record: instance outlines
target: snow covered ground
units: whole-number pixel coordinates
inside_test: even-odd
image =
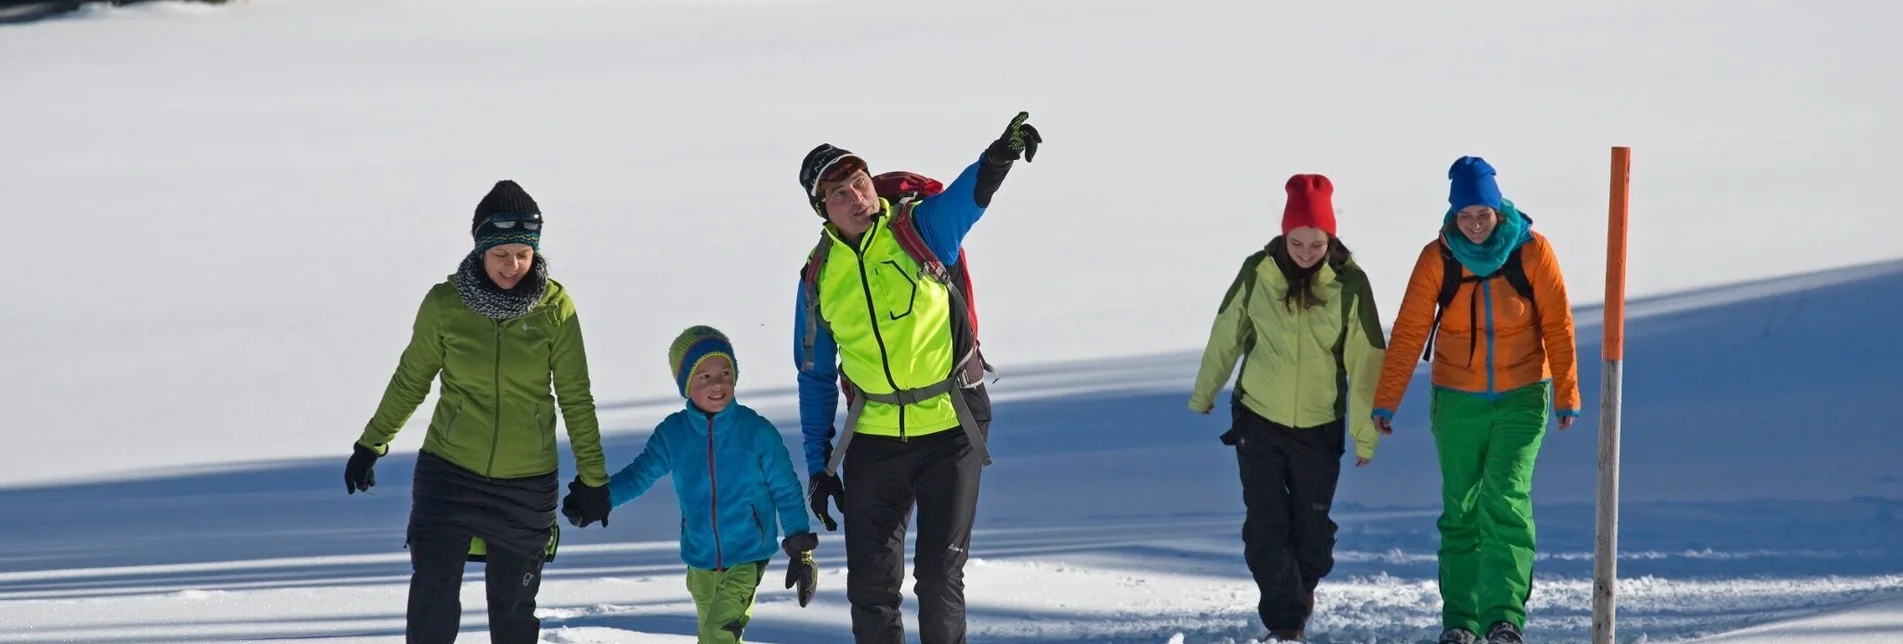
[[[719,2],[256,0],[217,7],[162,3],[0,28],[0,210],[15,228],[0,325],[0,642],[400,641],[406,563],[401,532],[421,413],[367,498],[337,490],[342,460],[393,368],[418,297],[462,256],[469,209],[496,178],[519,179],[550,214],[544,246],[582,311],[613,465],[633,457],[654,420],[677,406],[662,367],[666,340],[686,324],[713,323],[735,336],[745,368],[740,398],[776,418],[796,446],[789,347],[794,271],[814,234],[793,177],[799,155],[828,140],[889,166],[952,174],[1025,108],[1048,139],[1036,163],[1019,166],[970,242],[987,342],[1005,375],[969,579],[974,642],[1222,642],[1253,634],[1253,588],[1239,558],[1240,497],[1220,421],[1183,411],[1207,322],[1237,261],[1273,234],[1286,175],[1317,170],[1336,180],[1342,227],[1391,319],[1413,259],[1438,222],[1448,161],[1481,153],[1558,247],[1579,312],[1588,414],[1579,428],[1548,438],[1535,483],[1542,551],[1529,634],[1539,642],[1583,640],[1589,604],[1606,146],[1635,148],[1631,321],[1627,370],[1621,635],[1656,642],[1796,619],[1735,637],[1830,633],[1857,642],[1898,636],[1895,599],[1903,590],[1903,485],[1891,399],[1902,389],[1903,237],[1888,179],[1903,171],[1903,134],[1886,123],[1903,94],[1901,10],[1887,5],[1617,1],[1565,7],[1503,2],[1276,6],[1239,2],[1023,3]],[[1313,632],[1333,642],[1414,642],[1436,631],[1433,555],[1437,485],[1419,380],[1374,466],[1343,473],[1337,571],[1323,585]],[[692,612],[672,542],[678,518],[666,486],[616,512],[610,529],[569,530],[542,597],[548,642],[691,642]],[[770,578],[752,633],[763,643],[840,642],[847,620],[838,540],[827,535],[820,599],[803,610]],[[464,641],[483,642],[479,565],[470,568]]]

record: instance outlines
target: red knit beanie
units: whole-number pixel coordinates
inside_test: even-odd
[[[1291,177],[1285,185],[1288,197],[1282,220],[1282,231],[1284,235],[1299,227],[1313,227],[1336,237],[1336,224],[1332,198],[1333,186],[1329,179],[1319,174],[1298,174]]]

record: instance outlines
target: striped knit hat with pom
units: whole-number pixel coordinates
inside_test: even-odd
[[[686,398],[688,379],[697,367],[708,358],[716,355],[725,357],[733,366],[733,376],[737,384],[738,374],[737,360],[729,339],[718,330],[708,326],[696,325],[685,330],[675,339],[669,350],[669,360],[673,375],[681,395]]]

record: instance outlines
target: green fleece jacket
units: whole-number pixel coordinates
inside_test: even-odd
[[[433,380],[441,376],[440,399],[435,406],[422,449],[487,478],[515,478],[548,474],[559,469],[555,433],[557,399],[583,483],[598,486],[608,483],[579,320],[573,303],[561,284],[551,278],[539,304],[526,315],[501,322],[476,313],[462,302],[454,277],[433,287],[425,297],[414,322],[413,333],[377,409],[357,441],[382,453],[428,394]]]
[[[1324,262],[1310,277],[1318,304],[1311,307],[1289,306],[1283,302],[1291,284],[1271,255],[1279,240],[1248,258],[1225,295],[1205,350],[1189,404],[1193,411],[1208,412],[1241,358],[1242,366],[1235,393],[1245,407],[1270,421],[1290,427],[1313,427],[1345,418],[1358,458],[1372,458],[1379,440],[1371,419],[1372,398],[1387,347],[1367,277],[1351,259],[1337,265]]]

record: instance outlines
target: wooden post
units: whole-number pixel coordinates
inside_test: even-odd
[[[1630,152],[1629,147],[1613,147],[1612,151],[1609,214],[1602,353],[1603,361],[1598,461],[1598,485],[1594,571],[1592,642],[1596,644],[1615,644],[1615,602],[1617,549],[1622,375],[1624,339]]]

